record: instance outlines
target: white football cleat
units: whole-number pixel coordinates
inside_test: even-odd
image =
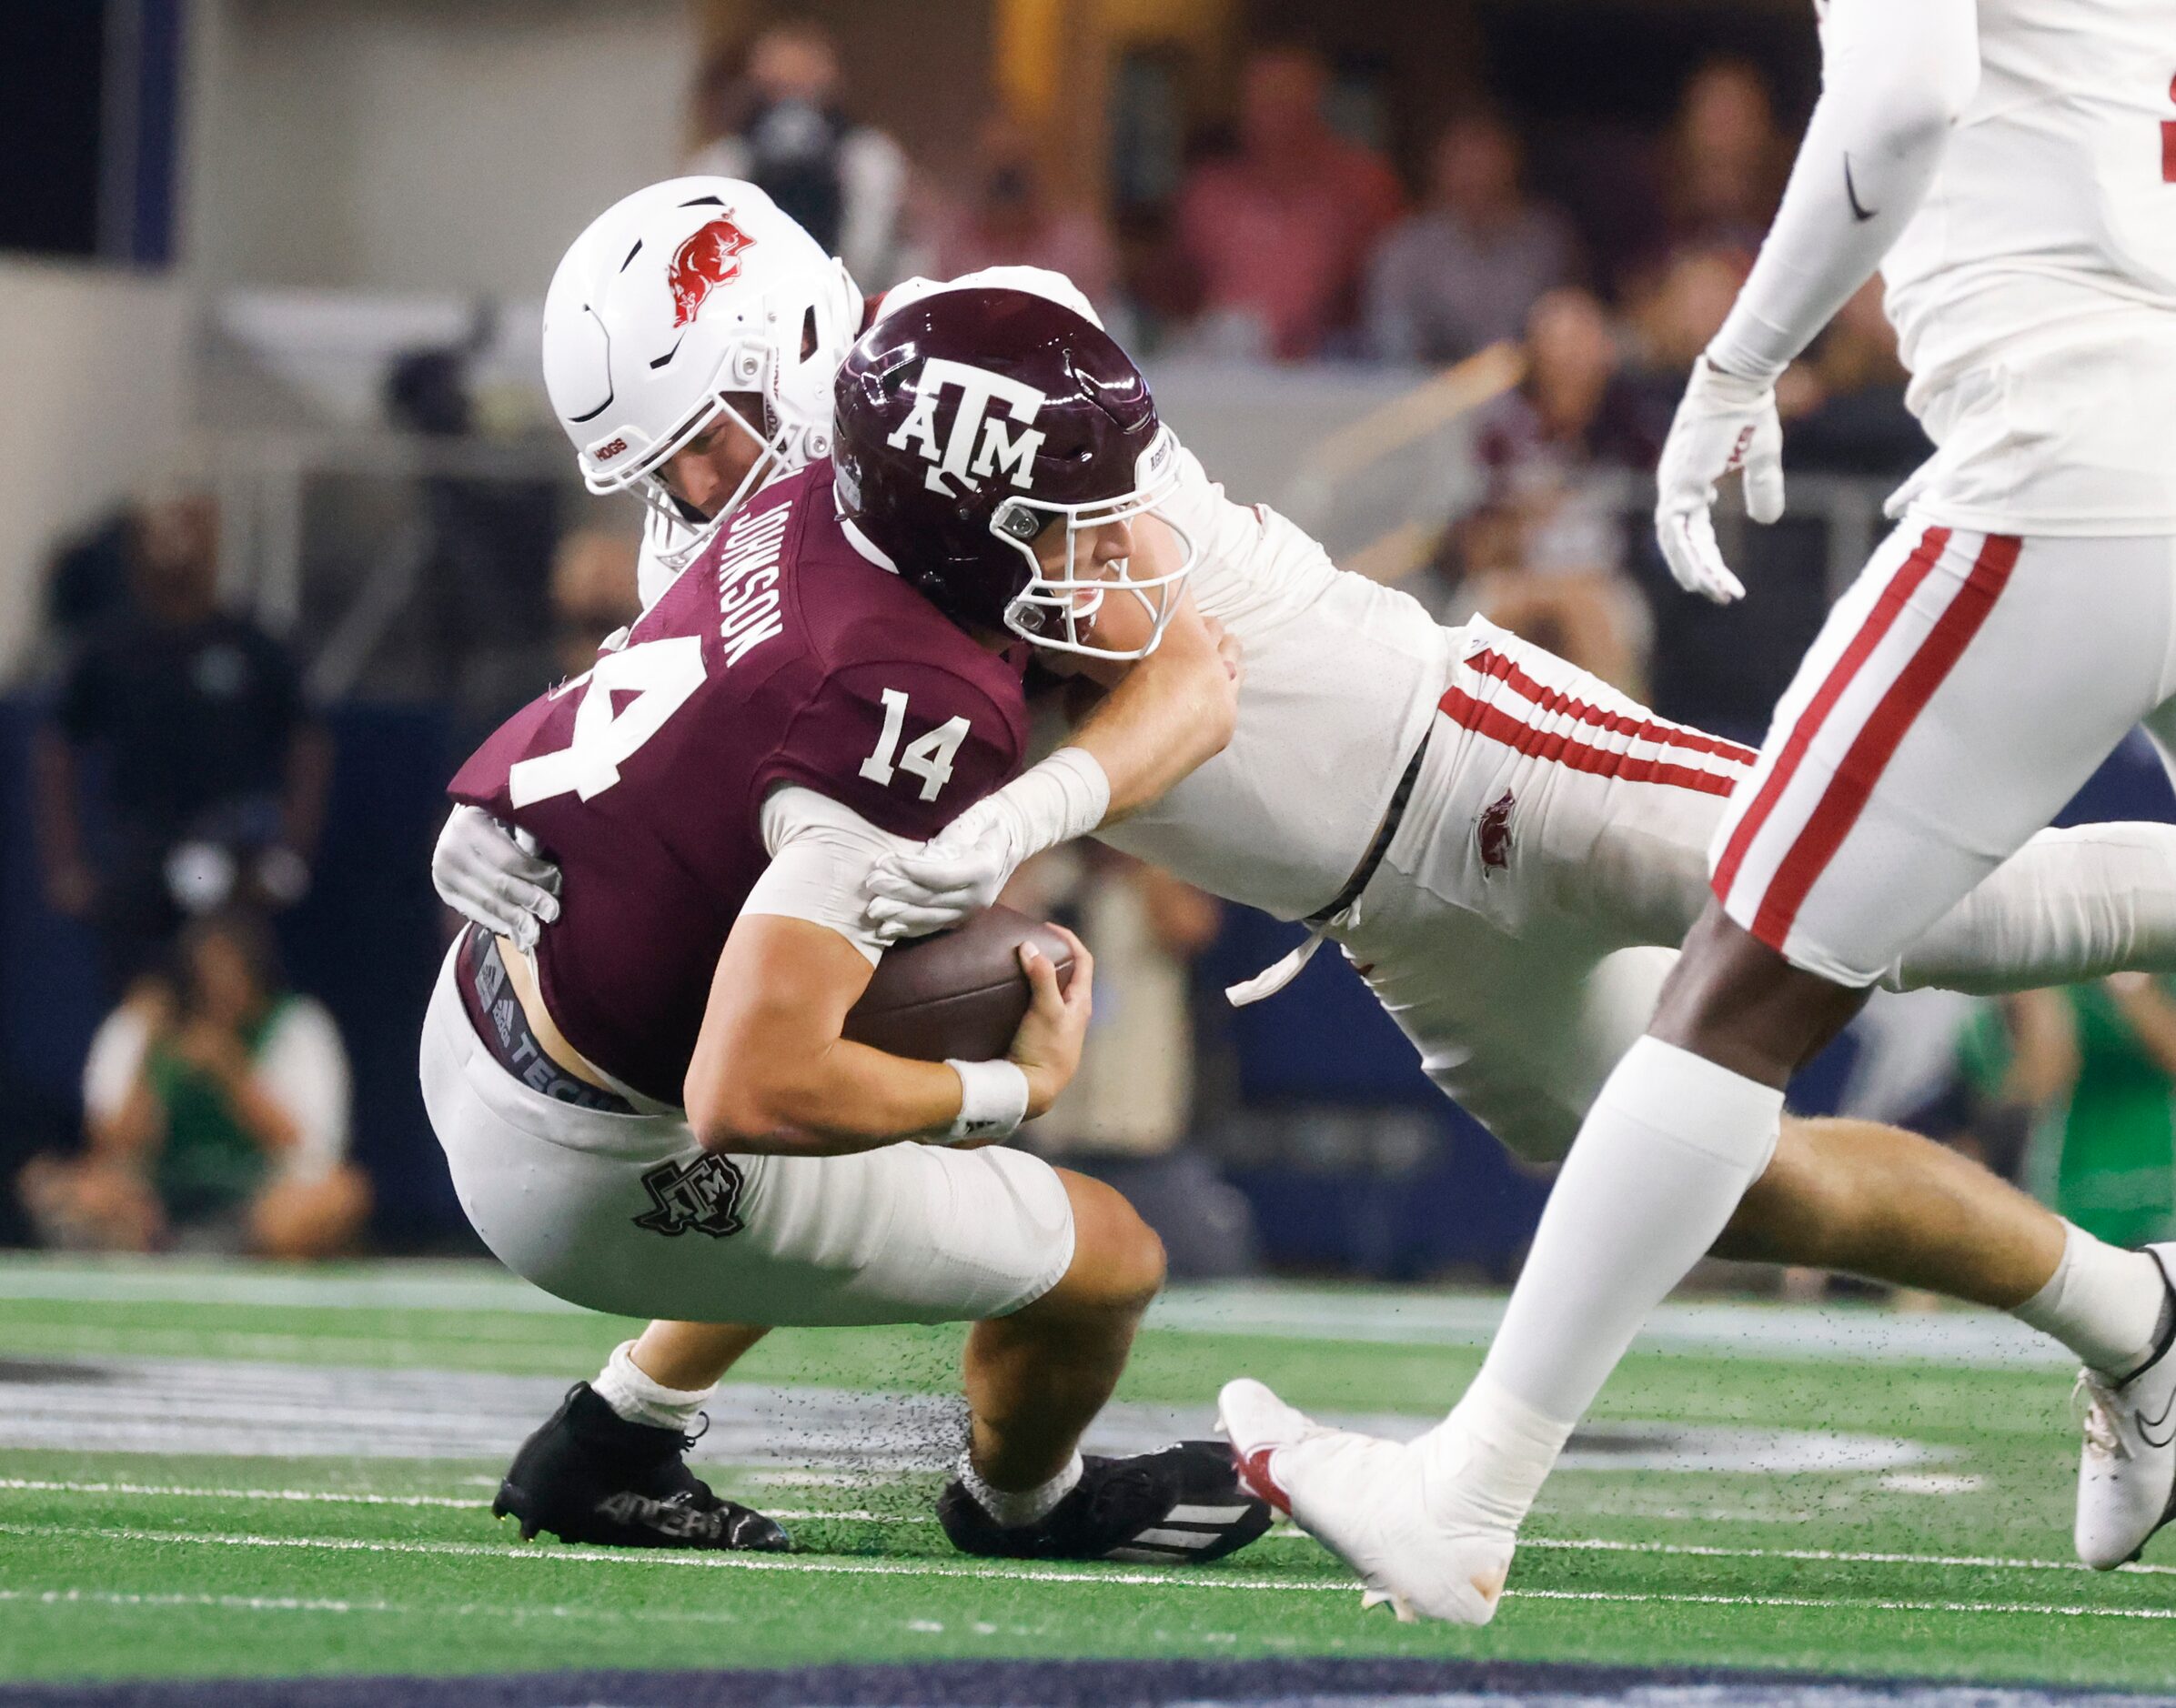
[[[1402,1623],[1428,1616],[1470,1626],[1486,1625],[1496,1613],[1516,1544],[1514,1531],[1465,1512],[1455,1480],[1467,1455],[1455,1418],[1409,1444],[1317,1424],[1257,1381],[1244,1378],[1225,1384],[1219,1397],[1219,1423],[1232,1442],[1242,1482],[1347,1562],[1363,1579],[1363,1609],[1388,1603]]]
[[[2136,1559],[2150,1538],[2176,1516],[2176,1316],[2146,1364],[2119,1383],[2090,1370],[2080,1373],[2078,1392],[2087,1403],[2073,1540],[2080,1559],[2095,1569],[2109,1570]],[[2144,1247],[2159,1267],[2171,1298],[2176,1301],[2176,1242]]]

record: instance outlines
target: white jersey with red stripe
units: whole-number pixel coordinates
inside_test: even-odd
[[[2176,529],[2176,8],[2167,0],[1978,0],[1979,82],[1941,155],[1927,195],[1882,262],[1887,306],[1913,376],[1908,399],[1939,449],[1891,504],[1955,527],[2028,536],[2175,533]]]

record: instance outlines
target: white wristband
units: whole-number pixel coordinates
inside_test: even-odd
[[[1010,811],[1014,850],[1019,861],[1098,829],[1108,811],[1111,793],[1108,776],[1094,755],[1077,746],[1061,747],[992,796],[984,806],[1002,807]]]
[[[1024,1071],[1012,1060],[1000,1059],[976,1061],[948,1060],[946,1064],[956,1071],[962,1085],[962,1108],[947,1136],[947,1142],[1006,1139],[1015,1132],[1026,1116],[1030,1092]]]

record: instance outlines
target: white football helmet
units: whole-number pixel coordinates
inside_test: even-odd
[[[863,299],[843,266],[754,185],[720,177],[694,176],[652,185],[622,199],[589,225],[560,260],[546,300],[542,343],[544,377],[553,410],[578,451],[578,466],[591,493],[634,490],[670,529],[653,529],[653,538],[675,538],[683,562],[765,479],[830,453],[834,377],[861,327]],[[696,517],[673,499],[658,476],[664,462],[723,417],[757,441],[761,455],[716,517]],[[728,405],[729,397],[751,395],[761,401],[760,425]]]

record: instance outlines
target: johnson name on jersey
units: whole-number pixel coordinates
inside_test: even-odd
[[[677,1106],[720,952],[737,914],[769,860],[760,822],[765,795],[789,783],[815,790],[894,835],[924,839],[1018,769],[1027,726],[1019,667],[969,638],[903,580],[860,554],[836,521],[828,459],[765,487],[592,670],[544,694],[503,724],[460,769],[448,792],[529,833],[562,870],[562,914],[535,951],[542,998],[561,1032],[591,1063],[647,1098]]]

